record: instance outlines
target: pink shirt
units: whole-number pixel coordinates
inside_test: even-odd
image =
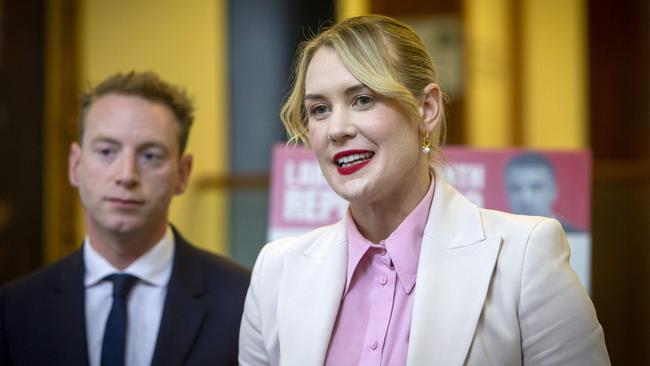
[[[363,237],[358,230],[349,212],[346,217],[348,240],[348,265],[346,287],[330,342],[326,360],[327,366],[364,365],[406,365],[415,282],[423,234],[427,220],[434,189],[433,180],[427,194],[389,237],[378,244],[374,244]]]

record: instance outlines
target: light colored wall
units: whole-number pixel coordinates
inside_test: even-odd
[[[500,147],[509,145],[513,139],[513,128],[514,120],[512,104],[514,99],[513,92],[513,48],[511,35],[512,23],[510,8],[510,0],[464,0],[464,38],[466,81],[466,119],[465,124],[466,140],[469,145],[481,147]]]
[[[497,0],[491,1],[465,0],[464,8],[467,90],[466,121],[467,141],[468,145],[499,147],[520,143],[524,146],[536,148],[577,148],[588,146],[587,73],[586,6],[584,0]],[[521,129],[521,141],[515,141],[515,124]],[[521,83],[517,90],[513,87],[517,81]],[[515,58],[520,68],[515,68]],[[519,39],[518,44],[514,44],[514,39]],[[516,38],[512,32],[519,32]]]
[[[194,244],[219,252],[227,252],[228,234],[227,196],[225,192],[198,189],[196,183],[201,177],[225,174],[228,169],[228,152],[227,137],[228,133],[226,61],[227,17],[226,1],[202,0],[82,0],[81,4],[80,21],[80,36],[81,80],[96,83],[111,74],[119,71],[138,70],[153,70],[166,80],[184,86],[194,98],[197,107],[195,123],[190,136],[188,152],[194,154],[193,182],[186,193],[172,201],[171,220]]]
[[[336,10],[337,19],[340,20],[369,13],[370,9],[371,0],[338,0],[336,3]]]
[[[537,148],[580,148],[588,145],[588,82],[586,5],[583,0],[525,0],[523,4],[523,73],[524,119],[523,138],[526,145]]]

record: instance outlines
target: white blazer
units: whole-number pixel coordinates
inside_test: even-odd
[[[520,216],[479,208],[438,177],[423,239],[416,281],[407,365],[423,365],[609,365],[602,327],[597,320],[593,305],[569,264],[569,247],[560,224],[554,219]],[[239,365],[272,365],[295,366],[323,365],[345,286],[347,266],[347,235],[344,221],[317,229],[299,237],[281,239],[267,244],[260,253],[255,265],[246,301],[240,332]]]

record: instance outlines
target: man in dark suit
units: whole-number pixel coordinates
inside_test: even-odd
[[[79,191],[84,210],[86,237],[81,248],[53,265],[4,286],[0,293],[0,365],[228,365],[237,363],[238,330],[250,273],[225,259],[193,247],[168,223],[168,210],[172,197],[186,191],[193,158],[184,152],[193,117],[193,106],[183,90],[167,83],[152,73],[132,73],[112,75],[84,96],[79,117],[79,143],[72,143],[69,160],[69,180]]]

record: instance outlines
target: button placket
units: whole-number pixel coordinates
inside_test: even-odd
[[[368,325],[364,339],[364,345],[361,358],[365,360],[363,364],[368,364],[379,365],[381,362],[385,335],[389,326],[392,306],[394,299],[394,283],[391,279],[394,275],[387,265],[390,261],[390,255],[383,256],[381,251],[377,251],[373,254],[372,263],[373,261],[372,269],[369,274],[371,276],[374,289],[371,293],[372,299],[368,310],[370,313],[369,319],[374,319]]]

